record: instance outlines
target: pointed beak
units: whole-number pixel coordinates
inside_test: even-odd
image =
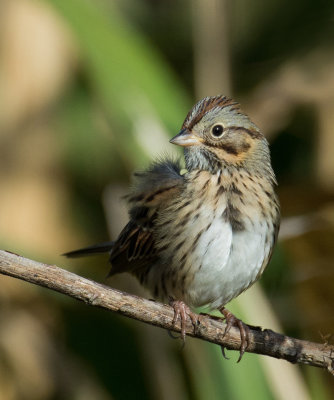
[[[200,144],[203,140],[198,136],[192,133],[186,129],[182,129],[179,133],[170,140],[170,143],[185,147]]]

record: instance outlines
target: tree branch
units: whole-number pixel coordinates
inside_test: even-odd
[[[26,281],[64,294],[91,305],[115,312],[134,319],[156,326],[173,331],[180,332],[179,321],[174,327],[172,322],[174,314],[172,307],[156,302],[125,293],[84,278],[55,266],[41,263],[4,251],[0,250],[0,273]],[[247,352],[260,354],[282,359],[295,363],[305,364],[326,369],[334,375],[334,346],[310,342],[293,338],[276,333],[268,329],[263,330],[257,327],[250,327],[250,341]],[[225,347],[231,350],[240,350],[240,332],[234,327],[224,338],[225,323],[220,319],[204,315],[195,331],[190,319],[187,323],[187,335],[211,342]]]

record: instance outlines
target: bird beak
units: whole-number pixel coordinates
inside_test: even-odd
[[[200,144],[203,140],[198,136],[192,133],[188,130],[186,129],[182,129],[179,133],[170,140],[170,143],[185,147]]]

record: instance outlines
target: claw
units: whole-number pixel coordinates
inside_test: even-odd
[[[183,301],[175,300],[171,300],[170,304],[173,308],[174,310],[174,317],[172,322],[173,326],[175,326],[178,319],[180,319],[181,329],[181,337],[183,341],[184,344],[185,342],[186,330],[186,326],[187,316],[189,316],[191,320],[194,327],[194,332],[196,331],[196,327],[198,322],[199,322],[199,316],[190,310],[190,309]]]
[[[226,335],[230,330],[232,326],[235,326],[239,328],[240,334],[241,343],[240,348],[240,354],[237,363],[240,362],[243,356],[249,345],[249,339],[250,331],[248,325],[244,324],[241,320],[237,318],[230,312],[227,309],[223,308],[219,311],[224,315],[226,323],[226,327],[223,336],[224,338]],[[224,358],[226,358],[225,355],[225,350],[223,347],[222,350]]]
[[[225,352],[225,348],[226,347],[222,346],[221,347],[222,354],[224,359],[229,360],[229,357],[227,357]]]

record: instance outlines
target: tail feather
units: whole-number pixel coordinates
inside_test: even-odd
[[[110,242],[105,242],[97,244],[80,249],[72,251],[63,254],[61,255],[70,258],[83,257],[102,253],[106,253],[110,252],[113,247],[114,243],[109,241]]]

